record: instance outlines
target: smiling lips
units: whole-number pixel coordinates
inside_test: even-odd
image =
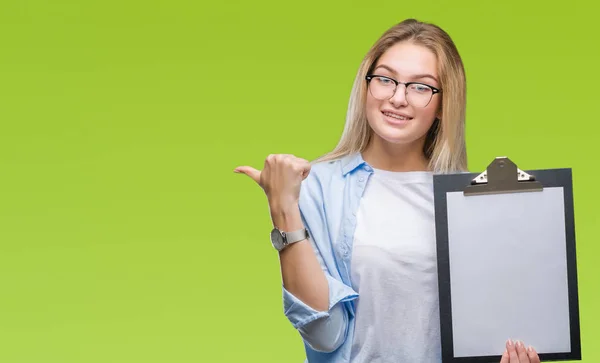
[[[387,117],[391,119],[390,121],[394,121],[402,123],[402,121],[409,121],[413,119],[413,118],[406,115],[395,112],[387,111],[382,111],[382,114]]]

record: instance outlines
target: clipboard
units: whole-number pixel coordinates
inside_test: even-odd
[[[442,356],[442,363],[499,363],[507,340],[520,340],[536,349],[542,361],[581,360],[581,354],[572,176],[571,168],[522,171],[508,157],[496,157],[483,173],[444,174],[434,175],[434,193]]]

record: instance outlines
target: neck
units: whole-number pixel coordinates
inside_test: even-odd
[[[390,143],[380,138],[375,135],[365,150],[362,154],[364,160],[374,168],[383,170],[400,172],[417,171],[429,171],[429,162],[423,152],[424,140],[419,140],[413,143],[400,145]]]

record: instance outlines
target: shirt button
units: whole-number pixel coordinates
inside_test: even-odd
[[[360,177],[359,180],[361,182],[365,181],[364,180],[364,177]]]

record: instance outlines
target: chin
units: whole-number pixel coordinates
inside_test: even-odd
[[[397,145],[405,145],[410,144],[418,140],[418,138],[402,137],[382,137],[380,136],[381,139],[386,142],[390,144]]]
[[[414,142],[424,137],[427,130],[423,132],[419,132],[410,127],[395,127],[387,125],[377,125],[377,127],[372,127],[374,132],[379,138],[388,143],[396,145],[400,145],[409,144]]]

